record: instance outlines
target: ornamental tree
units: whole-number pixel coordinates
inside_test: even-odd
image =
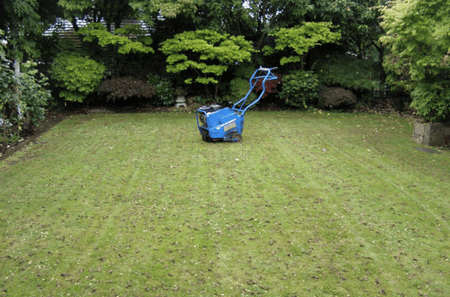
[[[135,53],[142,54],[153,54],[154,50],[150,46],[153,42],[152,38],[143,30],[137,25],[129,25],[115,29],[114,33],[110,33],[102,23],[92,23],[79,29],[77,34],[83,36],[83,41],[88,42],[97,43],[101,48],[100,62],[106,66],[112,77],[118,76],[126,63],[126,55]]]
[[[280,61],[281,66],[290,62],[292,64],[295,70],[296,65],[300,64],[300,69],[303,69],[306,55],[308,51],[314,47],[323,43],[335,43],[340,39],[341,35],[339,32],[332,32],[331,30],[333,27],[331,23],[327,22],[304,22],[302,25],[291,28],[280,28],[277,32],[272,34],[271,35],[276,37],[276,42],[275,51],[285,51],[285,56]],[[268,46],[264,46],[263,51],[267,56],[273,53],[273,49]]]
[[[246,61],[250,60],[253,51],[252,43],[245,40],[243,36],[231,36],[228,34],[221,34],[211,30],[198,30],[196,31],[189,31],[178,34],[162,43],[161,51],[167,55],[167,72],[179,73],[189,69],[194,71],[195,77],[188,78],[184,82],[187,84],[197,83],[205,85],[207,94],[210,94],[208,90],[208,84],[215,85],[213,97],[216,98],[218,91],[222,74],[228,70],[230,64]]]
[[[384,14],[382,24],[387,34],[380,39],[390,47],[391,54],[386,57],[384,63],[388,83],[394,86],[403,88],[411,94],[413,100],[410,106],[416,109],[417,114],[432,122],[442,122],[450,117],[450,41],[449,37],[450,27],[450,7],[447,0],[397,0],[382,8]]]

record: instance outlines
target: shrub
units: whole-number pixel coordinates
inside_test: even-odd
[[[35,63],[27,62],[22,65],[22,73],[19,79],[20,83],[20,98],[22,107],[22,111],[25,116],[27,121],[26,129],[30,134],[35,129],[39,120],[44,119],[45,111],[44,107],[51,98],[50,91],[44,88],[48,85],[48,78],[43,75],[44,74],[39,73],[39,79],[37,75],[38,71],[34,68],[38,65]]]
[[[113,100],[120,99],[124,100],[128,99],[132,97],[145,98],[152,98],[155,93],[154,87],[141,80],[131,77],[116,77],[104,81],[100,86],[99,91],[101,92],[108,93],[107,98]]]
[[[372,92],[375,86],[378,86],[379,73],[377,64],[371,60],[357,59],[356,57],[339,55],[331,55],[316,61],[313,67],[313,71],[318,75],[320,83],[327,86],[340,86],[348,89],[362,91]]]
[[[147,76],[148,80],[148,84],[154,87],[155,92],[155,96],[153,98],[153,104],[158,105],[162,105],[167,106],[175,104],[174,90],[173,85],[171,80],[167,78],[161,77],[158,75],[150,74]]]
[[[324,108],[329,108],[333,109],[353,106],[357,103],[356,96],[350,91],[340,87],[330,87],[332,88],[323,87],[320,93],[319,98],[319,107]]]
[[[104,66],[91,59],[82,57],[76,54],[59,54],[53,61],[51,72],[51,78],[55,81],[55,85],[64,89],[58,95],[68,101],[76,101],[81,102],[85,99],[87,95],[95,91],[101,82],[105,70]]]
[[[266,98],[267,97],[271,94],[277,94],[278,92],[278,86],[282,80],[282,76],[277,74],[277,79],[273,80],[267,80],[265,84],[265,92],[262,97],[262,98]],[[262,83],[263,79],[259,79],[254,88],[255,93],[256,92],[259,92],[263,90],[263,88]]]
[[[281,99],[283,99],[287,105],[298,108],[306,108],[317,100],[318,96],[319,81],[316,75],[311,71],[294,71],[287,75],[283,77],[283,81],[282,90],[279,95]]]
[[[233,76],[236,78],[241,78],[249,80],[251,76],[254,72],[255,71],[255,67],[252,63],[248,62],[242,62],[244,63],[239,63],[239,64],[233,72]]]
[[[229,94],[223,97],[222,102],[217,102],[220,103],[229,103],[229,102],[233,104],[240,100],[246,96],[250,88],[249,81],[242,78],[235,78],[230,81]],[[252,102],[256,99],[256,95],[252,91],[249,95],[248,101],[247,99],[248,104]]]
[[[413,100],[410,107],[415,109],[417,114],[424,117],[426,120],[434,122],[442,122],[449,121],[450,115],[450,82],[435,82],[428,83],[422,82],[415,87],[411,95],[412,95]]]

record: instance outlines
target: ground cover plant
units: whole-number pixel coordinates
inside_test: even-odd
[[[243,144],[202,142],[193,113],[115,114],[96,114],[75,116],[58,124],[28,147],[0,163],[0,293],[7,296],[85,296],[94,295],[135,296],[147,294],[151,296],[245,296],[250,295],[283,296],[446,296],[450,295],[449,230],[450,155],[446,150],[431,154],[417,149],[418,145],[410,140],[413,120],[394,116],[315,112],[252,112],[247,115]]]

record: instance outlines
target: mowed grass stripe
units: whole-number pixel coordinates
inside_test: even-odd
[[[0,181],[5,185],[1,201],[2,251],[1,284],[13,295],[27,294],[47,295],[56,288],[62,295],[142,295],[144,291],[156,295],[211,296],[215,295],[322,296],[419,294],[448,295],[447,225],[448,200],[444,198],[449,186],[439,181],[450,177],[447,153],[432,156],[419,152],[410,140],[411,120],[384,116],[288,112],[256,113],[246,115],[243,144],[202,142],[193,114],[94,115],[75,117],[62,123],[41,138],[42,143],[14,156],[18,163],[0,166]]]
[[[397,171],[395,175],[386,174],[386,170],[376,170],[379,168],[385,168],[390,166],[394,160],[388,160],[384,163],[377,162],[382,158],[373,148],[367,155],[371,157],[365,157],[359,153],[354,154],[356,151],[363,152],[367,150],[360,147],[355,148],[356,143],[350,144],[346,141],[332,141],[338,138],[324,138],[330,141],[322,147],[328,147],[327,153],[336,153],[344,155],[347,162],[340,162],[339,168],[333,168],[336,170],[325,170],[321,176],[344,178],[349,173],[343,174],[341,168],[346,168],[352,164],[352,171],[355,170],[355,166],[360,168],[359,178],[363,179],[365,187],[362,190],[362,196],[368,196],[363,193],[376,194],[370,191],[376,190],[366,184],[377,184],[381,187],[388,187],[378,197],[387,197],[394,193],[397,195],[400,193],[399,201],[393,203],[405,203],[401,201],[409,201],[412,195],[407,191],[404,190],[403,186],[414,184],[414,178],[410,172],[401,172],[402,178],[399,177]],[[418,207],[419,215],[423,208],[419,201],[415,200],[410,202],[414,207]],[[383,203],[384,207],[391,202],[384,199],[378,199],[373,203],[374,205]],[[310,127],[302,130],[317,131],[318,122],[313,122],[316,129]],[[325,161],[318,165],[327,168],[331,167]],[[339,151],[328,149],[332,147],[342,148]],[[320,154],[318,148],[321,146],[315,146],[317,155]],[[355,226],[357,222],[353,221],[351,225]],[[342,195],[338,199],[345,199]],[[370,203],[368,200],[362,203]],[[387,234],[388,240],[391,235]],[[321,163],[318,159],[316,163]],[[321,182],[326,182],[322,178]],[[395,183],[390,181],[395,179]],[[362,223],[367,225],[367,221]],[[392,283],[395,287],[396,282]],[[353,157],[357,154],[357,158]],[[295,159],[294,155],[291,159]],[[376,154],[375,158],[372,156]],[[350,154],[353,152],[352,157]],[[333,142],[331,146],[329,144]],[[315,143],[314,139],[312,142]]]

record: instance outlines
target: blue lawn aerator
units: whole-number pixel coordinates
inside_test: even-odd
[[[274,80],[278,78],[271,71],[277,68],[265,68],[261,67],[255,71],[249,81],[250,89],[245,97],[240,100],[233,105],[232,108],[227,107],[223,108],[219,105],[203,106],[196,111],[197,124],[203,140],[208,142],[215,141],[223,141],[242,142],[242,134],[245,114],[249,108],[259,102],[265,92],[265,82],[268,80]],[[246,105],[246,101],[253,90],[256,84],[261,78],[263,89],[258,98]]]

